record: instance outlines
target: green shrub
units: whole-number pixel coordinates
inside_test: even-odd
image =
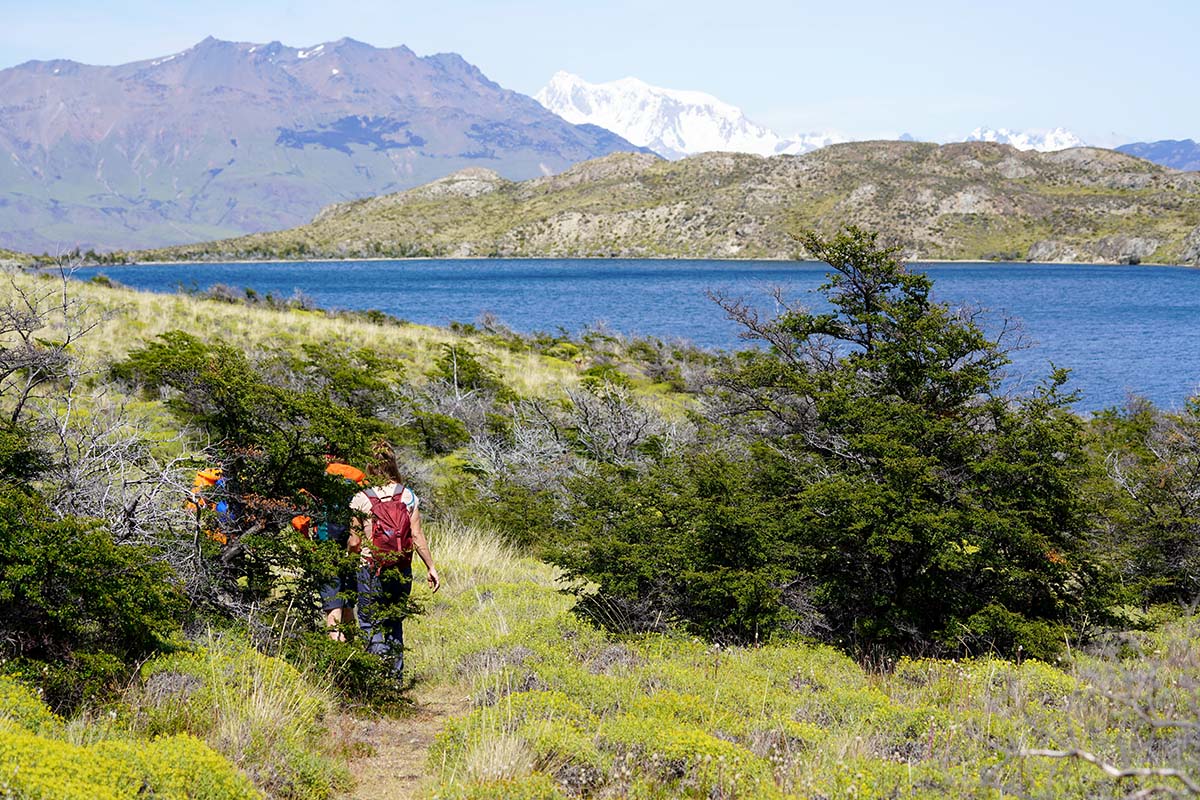
[[[413,424],[419,435],[423,450],[432,455],[446,455],[470,442],[470,433],[463,422],[454,417],[436,412],[422,410],[414,412],[415,420]]]
[[[324,631],[314,631],[287,638],[282,645],[282,655],[306,674],[315,676],[347,702],[385,709],[401,702],[403,698],[390,666],[377,656],[368,653],[357,643],[332,640]]]
[[[153,395],[170,390],[169,406],[183,419],[200,428],[216,442],[214,462],[223,470],[224,485],[209,499],[228,502],[230,511],[212,523],[226,547],[214,572],[224,584],[204,600],[224,595],[241,602],[224,602],[241,613],[249,605],[284,608],[310,602],[318,580],[320,553],[299,543],[288,521],[315,495],[333,507],[344,507],[352,493],[348,483],[325,474],[327,453],[357,464],[365,463],[373,439],[393,429],[370,414],[391,395],[385,376],[402,374],[400,364],[362,350],[343,352],[330,344],[302,346],[299,355],[275,354],[256,362],[244,351],[217,338],[206,340],[181,331],[173,331],[136,350],[112,368],[114,376],[136,383]]]
[[[601,363],[588,367],[582,374],[582,382],[585,386],[598,387],[608,384],[629,388],[633,385],[631,379],[614,365],[609,363]]]
[[[990,648],[999,653],[1044,660],[1053,660],[1063,648],[1064,642],[1068,636],[1068,630],[1065,625],[1051,623],[1044,620],[1030,620],[1022,615],[1010,612],[998,604],[993,603],[980,610],[963,622],[955,633],[953,640],[965,644],[973,650],[986,652]]]
[[[870,234],[850,229],[829,239],[807,237],[805,247],[832,267],[822,291],[832,308],[826,313],[790,310],[765,320],[736,300],[723,300],[722,307],[765,347],[725,355],[715,372],[699,442],[666,458],[659,454],[648,469],[595,470],[576,484],[566,538],[552,558],[637,630],[659,629],[674,622],[717,642],[759,642],[781,633],[817,634],[861,656],[882,662],[895,654],[995,650],[1005,655],[1031,648],[1044,658],[1054,654],[1064,624],[1109,605],[1108,582],[1088,546],[1081,488],[1089,474],[1079,419],[1070,413],[1065,371],[1058,370],[1032,394],[1012,404],[998,392],[1007,355],[972,320],[932,300],[930,278],[907,269]]]
[[[1182,410],[1171,414],[1135,397],[1125,409],[1112,409],[1097,415],[1089,424],[1090,450],[1098,468],[1087,499],[1094,520],[1095,554],[1121,577],[1122,601],[1138,608],[1164,603],[1193,604],[1200,587],[1200,516],[1193,501],[1200,489],[1200,396],[1190,399]]]
[[[185,612],[184,601],[166,566],[146,547],[116,544],[107,530],[95,521],[56,518],[39,497],[0,483],[0,648],[10,661],[5,669],[41,686],[51,707],[71,708],[118,685],[129,665],[160,649],[178,631]]]
[[[484,364],[470,347],[460,344],[443,344],[441,353],[435,360],[430,376],[443,380],[458,392],[480,391],[504,400],[515,398],[515,393],[490,369]]]

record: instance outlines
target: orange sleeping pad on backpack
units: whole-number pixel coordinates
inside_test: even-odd
[[[358,485],[365,485],[366,481],[366,476],[364,472],[350,465],[338,462],[334,462],[327,465],[325,472],[328,474],[342,477]]]

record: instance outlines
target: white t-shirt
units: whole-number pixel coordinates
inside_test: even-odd
[[[371,501],[363,490],[354,495],[349,505],[353,511],[360,512],[366,519],[370,519],[371,509]],[[400,484],[393,483],[382,486],[371,488],[378,499],[387,499],[392,497],[402,488]],[[407,507],[411,515],[419,506],[419,500],[410,488],[403,487],[403,494],[400,499]]]

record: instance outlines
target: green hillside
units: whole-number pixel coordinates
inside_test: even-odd
[[[33,258],[26,254],[0,248],[0,265],[7,264],[25,265],[33,262]]]
[[[469,169],[410,191],[327,207],[308,225],[285,231],[135,253],[136,260],[181,260],[437,256],[790,258],[797,252],[791,233],[809,228],[827,233],[849,223],[880,231],[910,259],[953,259],[1200,263],[1200,175],[1173,171],[1117,152],[1087,147],[1044,154],[991,143],[932,144],[903,142],[861,142],[831,146],[796,158],[710,153],[672,162],[645,155],[619,154],[583,163],[561,174],[517,183],[484,169]]]

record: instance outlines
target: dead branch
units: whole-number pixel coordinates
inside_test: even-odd
[[[1034,749],[1023,749],[1017,754],[1022,757],[1039,757],[1057,759],[1073,758],[1094,765],[1106,774],[1118,780],[1136,777],[1148,777],[1171,778],[1178,780],[1192,795],[1200,795],[1200,785],[1186,773],[1178,769],[1167,767],[1121,768],[1107,762],[1092,753],[1077,748],[1068,750]]]

